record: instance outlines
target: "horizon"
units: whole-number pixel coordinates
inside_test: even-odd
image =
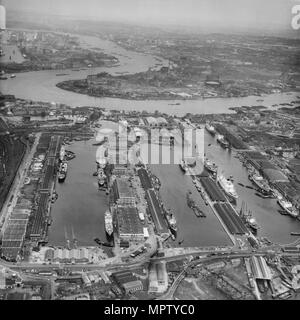
[[[263,4],[258,0],[247,1],[243,0],[153,0],[87,0],[83,2],[79,0],[64,0],[62,3],[57,0],[43,0],[43,5],[37,0],[3,0],[2,3],[6,8],[8,15],[10,10],[26,13],[63,16],[77,20],[90,20],[102,22],[122,23],[139,26],[157,26],[175,28],[183,28],[204,33],[206,32],[223,33],[270,33],[276,35],[288,33],[293,36],[298,37],[300,31],[293,30],[291,26],[292,14],[292,7],[296,4],[300,4],[300,1],[294,0],[265,0]]]

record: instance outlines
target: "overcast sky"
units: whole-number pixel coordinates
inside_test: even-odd
[[[290,28],[291,18],[291,7],[296,4],[300,4],[300,0],[1,0],[7,9],[18,9],[45,13],[46,12],[51,12],[55,14],[69,15],[82,18],[92,17],[107,21],[115,21],[137,23],[184,25],[220,29],[241,29],[282,30]]]

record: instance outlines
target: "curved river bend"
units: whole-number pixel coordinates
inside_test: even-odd
[[[165,113],[172,114],[183,115],[188,112],[193,113],[220,113],[231,112],[228,108],[241,106],[262,105],[269,107],[274,104],[286,103],[296,99],[296,93],[286,94],[275,94],[264,96],[264,102],[256,102],[259,98],[255,96],[251,96],[242,98],[214,98],[202,100],[187,100],[183,101],[169,100],[149,100],[141,101],[112,98],[97,98],[60,89],[55,85],[59,82],[68,80],[85,79],[87,75],[94,74],[101,72],[108,72],[115,76],[121,73],[127,73],[131,74],[148,70],[150,68],[158,68],[168,65],[168,61],[148,54],[139,53],[127,50],[110,41],[90,36],[77,35],[82,47],[92,50],[98,48],[105,53],[115,56],[119,59],[119,64],[113,67],[108,68],[104,67],[84,69],[80,69],[80,71],[68,70],[62,70],[67,75],[57,77],[58,70],[37,71],[31,72],[18,73],[16,78],[0,82],[2,94],[12,94],[19,98],[27,99],[35,101],[52,102],[60,103],[68,105],[72,107],[81,106],[97,106],[109,109],[149,111],[153,111],[158,110]],[[177,102],[181,105],[169,105]]]

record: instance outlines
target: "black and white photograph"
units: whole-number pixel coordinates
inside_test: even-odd
[[[300,0],[0,0],[0,300],[97,300],[97,315],[114,317],[177,316],[181,319],[200,316],[202,303],[209,300],[230,301],[259,301],[300,300]]]

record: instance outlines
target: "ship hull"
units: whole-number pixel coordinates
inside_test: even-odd
[[[281,202],[282,201],[277,200],[279,201],[277,201],[281,208],[289,215],[294,218],[296,218],[299,216],[297,215],[292,213],[292,210],[289,209],[284,206]]]
[[[234,204],[238,203],[237,202],[238,197],[236,197],[230,193],[226,191],[226,190],[222,185],[219,180],[218,183],[221,188],[230,202]]]
[[[64,177],[58,177],[58,181],[59,183],[63,183],[65,181],[66,177],[66,175],[62,176]]]

